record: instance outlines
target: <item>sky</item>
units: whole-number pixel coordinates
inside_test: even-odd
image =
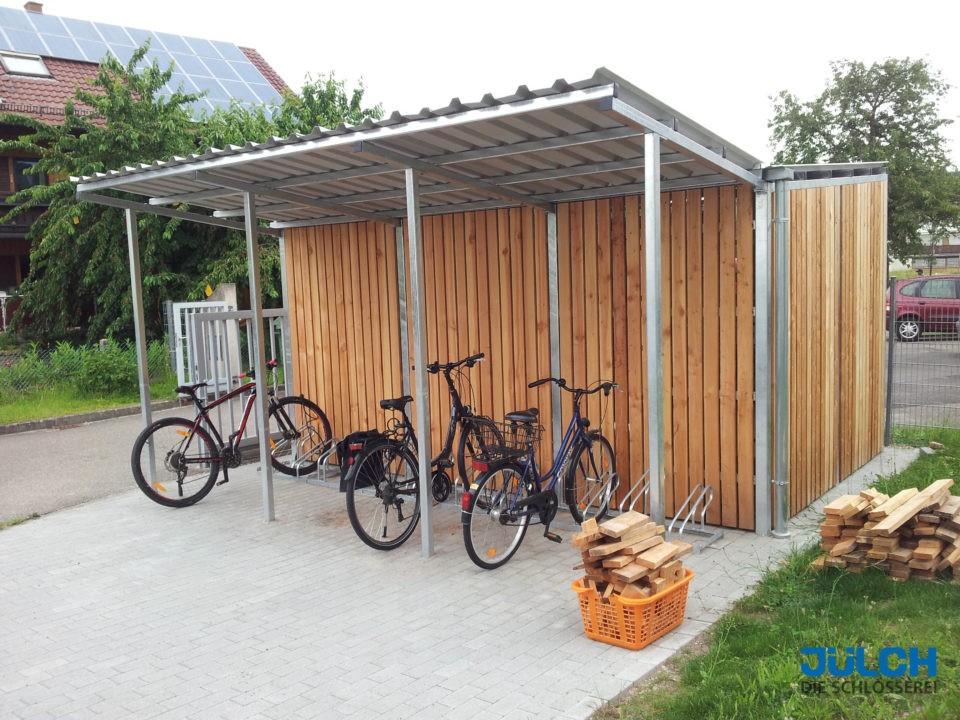
[[[363,82],[366,105],[381,103],[385,112],[413,113],[424,107],[442,107],[455,97],[464,102],[511,94],[521,85],[534,89],[551,86],[558,77],[571,82],[591,77],[596,69],[603,66],[768,165],[772,159],[768,123],[773,115],[773,96],[786,89],[803,101],[815,99],[830,79],[830,62],[845,59],[874,63],[892,57],[925,59],[952,88],[941,104],[941,115],[956,121],[944,133],[953,162],[960,165],[960,7],[944,1],[804,0],[800,2],[688,0],[678,3],[646,3],[641,1],[495,0],[468,3],[409,0],[405,2],[296,0],[238,2],[219,0],[45,0],[44,13],[226,41],[256,49],[294,90],[300,90],[307,76],[333,75],[351,88]],[[22,8],[15,0],[0,0],[0,5]]]

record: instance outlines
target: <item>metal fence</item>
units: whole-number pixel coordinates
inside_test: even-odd
[[[104,341],[94,346],[76,346],[63,342],[52,348],[33,347],[15,351],[0,351],[0,395],[23,395],[52,388],[75,387],[81,391],[108,392],[129,390],[136,391],[138,384],[136,350],[132,343],[116,343]],[[166,341],[157,341],[148,345],[148,365],[151,377],[155,378],[170,373],[170,361]]]
[[[890,303],[888,332],[887,428],[919,427],[960,428],[960,341],[955,322],[937,322],[914,318],[917,327],[898,328],[895,320],[897,316],[896,293],[889,293]]]

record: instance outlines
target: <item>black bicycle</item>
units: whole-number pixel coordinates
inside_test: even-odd
[[[207,495],[214,485],[229,482],[228,469],[238,467],[242,461],[240,443],[256,398],[256,387],[253,370],[239,375],[236,380],[251,380],[207,404],[200,396],[206,382],[177,386],[176,393],[190,397],[198,411],[193,419],[175,417],[158,420],[143,430],[134,443],[131,461],[134,478],[139,488],[152,500],[165,506],[182,507],[194,504]],[[274,468],[287,475],[304,476],[316,471],[319,460],[329,453],[332,444],[330,423],[321,409],[313,402],[301,396],[293,396],[277,399],[272,388],[268,390],[269,397],[268,418],[271,461]],[[243,393],[248,393],[238,428],[224,441],[209,414],[210,410]],[[270,360],[266,366],[271,370],[276,369],[276,360]],[[216,482],[222,466],[223,480]]]
[[[420,514],[419,468],[417,459],[418,445],[415,431],[407,411],[412,396],[381,400],[380,407],[400,414],[390,418],[385,431],[349,447],[349,452],[356,452],[345,479],[347,509],[351,524],[362,541],[374,548],[384,550],[394,549],[404,543],[415,530]],[[457,483],[468,489],[475,473],[472,458],[482,448],[494,425],[489,418],[474,414],[470,406],[463,403],[458,385],[470,384],[462,369],[470,369],[485,356],[480,353],[454,362],[443,364],[435,362],[427,366],[427,372],[442,375],[447,385],[451,400],[449,423],[444,443],[440,451],[431,461],[433,499],[438,502],[446,500]],[[449,472],[455,464],[458,475],[455,483]],[[459,431],[455,463],[453,459],[454,440]]]

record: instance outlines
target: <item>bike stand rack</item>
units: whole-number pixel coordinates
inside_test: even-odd
[[[650,501],[649,468],[641,476],[630,488],[621,501],[618,507],[619,512],[634,511],[638,503],[642,502],[642,510],[639,511],[649,515],[650,509]]]
[[[707,547],[724,536],[723,529],[708,528],[705,522],[706,511],[714,498],[714,492],[712,486],[700,484],[693,489],[667,527],[667,535],[673,533],[675,525],[683,518],[677,531],[675,539],[682,539],[684,532],[696,535],[705,536],[705,540],[694,544],[694,552],[699,554]],[[699,521],[694,520],[693,524],[688,528],[691,520],[699,514]]]

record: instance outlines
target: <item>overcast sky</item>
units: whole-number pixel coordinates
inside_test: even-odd
[[[871,63],[889,57],[924,58],[952,86],[960,86],[960,4],[927,0],[851,2],[847,0],[755,1],[647,3],[640,0],[573,1],[484,0],[476,2],[409,2],[294,0],[250,2],[213,0],[45,0],[45,13],[226,41],[257,49],[293,89],[299,90],[306,75],[334,74],[350,87],[363,80],[369,105],[380,101],[385,111],[415,112],[421,108],[444,106],[453,96],[469,103],[489,92],[498,96],[512,93],[520,84],[535,89],[551,85],[558,77],[571,81],[589,78],[597,67],[605,67],[766,163],[772,159],[767,124],[772,115],[772,96],[785,88],[807,101],[821,92],[830,76],[829,62],[846,58]],[[960,121],[960,89],[954,87],[941,107],[942,115]],[[960,122],[946,130],[954,163],[960,163]],[[0,0],[0,5],[23,7],[13,0]]]

